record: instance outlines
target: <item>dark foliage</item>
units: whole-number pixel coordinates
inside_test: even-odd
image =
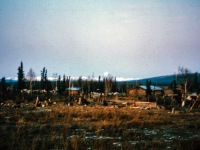
[[[20,66],[18,68],[18,91],[22,91],[21,90],[26,88],[26,82],[23,69],[23,63],[21,62]]]

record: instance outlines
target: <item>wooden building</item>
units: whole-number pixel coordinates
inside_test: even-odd
[[[146,95],[146,91],[147,89],[145,85],[141,86],[139,86],[139,87],[135,89],[129,90],[129,95],[132,96],[145,96]],[[151,85],[152,94],[158,95],[162,95],[164,92],[165,91],[161,88],[156,86]]]
[[[79,95],[81,90],[81,88],[77,87],[70,87],[72,88],[68,88],[69,93],[71,96],[74,95]]]

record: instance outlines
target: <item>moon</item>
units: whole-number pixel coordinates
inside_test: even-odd
[[[109,73],[108,72],[104,72],[104,76],[108,76]]]

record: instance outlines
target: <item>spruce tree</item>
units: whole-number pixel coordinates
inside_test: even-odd
[[[66,88],[66,78],[64,74],[63,77],[62,88],[62,92],[65,92]]]
[[[171,85],[172,90],[175,91],[177,87],[176,79],[175,81],[174,79]]]
[[[149,98],[152,92],[151,85],[151,79],[150,81],[146,80],[146,92],[147,100],[149,101],[150,98]]]
[[[26,83],[23,69],[23,63],[21,62],[20,66],[18,68],[18,91],[20,91],[25,88]]]
[[[5,78],[4,76],[1,80],[0,89],[2,93],[2,97],[4,101],[5,100],[7,88]]]
[[[43,90],[47,90],[48,83],[47,76],[47,68],[46,70],[45,66],[41,72],[41,87]]]
[[[61,94],[62,94],[61,79],[61,76],[59,75],[57,83],[58,93]]]
[[[116,78],[115,76],[114,81],[112,79],[112,92],[116,92],[117,90],[117,85]]]
[[[67,91],[67,95],[70,96],[69,87],[70,89],[70,76],[67,76],[66,83],[66,87],[68,90]]]
[[[98,92],[102,93],[103,91],[102,87],[101,76],[99,76],[98,81]]]
[[[196,72],[194,75],[194,82],[193,87],[193,91],[198,93],[199,87],[198,77],[198,73]]]

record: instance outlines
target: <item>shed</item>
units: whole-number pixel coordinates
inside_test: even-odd
[[[68,89],[70,93],[70,95],[79,95],[80,93],[80,89],[82,88],[76,87],[72,87],[68,88]]]
[[[150,88],[151,86],[152,93],[157,94],[163,94],[164,91],[163,88],[161,88],[157,86],[151,85]],[[140,86],[140,89],[143,89],[145,92],[147,89],[148,88],[144,85]]]

